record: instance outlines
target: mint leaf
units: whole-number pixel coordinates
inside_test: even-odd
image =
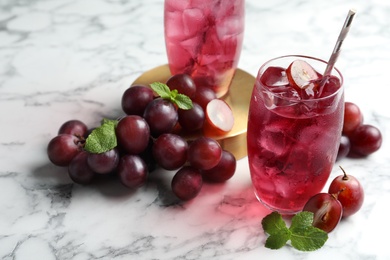
[[[84,148],[87,152],[94,153],[103,153],[109,151],[117,146],[117,141],[115,131],[118,121],[116,120],[103,119],[100,127],[93,130],[86,140]]]
[[[176,104],[180,109],[187,110],[191,109],[193,107],[192,100],[187,96],[183,94],[178,94],[176,97],[175,102]]]
[[[165,99],[170,99],[171,97],[171,92],[169,88],[166,84],[158,82],[155,82],[150,84],[151,88],[161,97]]]
[[[262,224],[264,231],[271,235],[273,235],[279,233],[281,230],[288,229],[284,220],[283,220],[281,215],[277,212],[273,212],[262,219]]]
[[[264,231],[268,233],[270,235],[267,239],[265,245],[265,247],[272,249],[278,249],[284,246],[290,238],[290,232],[280,214],[276,212],[272,212],[272,213],[268,215],[262,220],[262,224]]]
[[[301,211],[303,212],[298,213],[292,218],[291,223],[290,229],[293,231],[302,227],[312,226],[314,215],[312,212],[305,211]]]
[[[151,87],[161,98],[169,100],[173,103],[177,105],[180,109],[187,110],[192,108],[193,106],[191,99],[187,96],[183,94],[177,93],[179,92],[175,89],[171,91],[167,85],[163,83],[157,82],[155,82],[150,84]]]
[[[312,226],[309,227],[301,228],[300,228],[292,232],[290,239],[291,239],[291,245],[295,248],[301,251],[314,251],[320,248],[324,245],[328,238],[328,236],[326,232],[322,230]]]
[[[269,236],[266,241],[265,246],[266,247],[272,249],[278,249],[284,246],[290,238],[291,234],[289,230],[287,228],[284,230],[280,230],[277,232]]]
[[[304,211],[295,215],[292,219],[290,228],[287,228],[286,224],[281,215],[277,212],[273,212],[263,218],[262,225],[265,232],[269,234],[265,244],[265,247],[272,249],[278,249],[282,247],[291,239],[291,245],[296,249],[302,251],[313,251],[322,247],[328,239],[328,234],[324,231],[313,226],[312,227],[313,217],[313,213]]]
[[[313,226],[312,227],[313,217],[313,213],[304,211],[299,213],[293,217],[292,222],[290,229],[291,233],[291,245],[295,248],[301,251],[312,251],[316,250],[320,248],[324,245],[328,238],[328,234],[324,231]]]

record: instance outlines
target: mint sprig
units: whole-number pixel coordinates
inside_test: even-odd
[[[175,89],[171,91],[167,85],[163,83],[159,82],[155,82],[150,84],[151,87],[161,98],[169,100],[173,103],[177,105],[180,109],[187,110],[191,109],[193,107],[192,100],[187,96],[183,94],[177,93],[179,92]]]
[[[265,244],[266,247],[272,249],[278,249],[282,247],[291,239],[291,245],[298,250],[303,251],[313,251],[322,247],[328,239],[328,234],[324,231],[313,226],[312,227],[313,217],[313,213],[304,211],[295,215],[292,219],[291,226],[288,228],[285,222],[280,214],[274,211],[262,219],[262,225],[265,232],[269,234]]]
[[[119,121],[115,120],[103,119],[100,127],[94,129],[89,135],[86,140],[84,148],[87,152],[92,153],[103,153],[109,151],[117,146],[117,140],[115,132],[115,129]]]

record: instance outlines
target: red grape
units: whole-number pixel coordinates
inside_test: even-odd
[[[147,180],[148,173],[147,166],[143,160],[139,156],[135,155],[124,155],[120,160],[118,167],[118,173],[121,183],[127,187],[132,188],[137,188],[145,184]]]
[[[152,89],[146,86],[142,85],[135,85],[130,87],[123,93],[121,102],[122,108],[125,113],[129,115],[137,115],[142,116],[146,107],[154,98],[154,93]]]
[[[116,168],[118,164],[119,160],[119,155],[118,150],[115,148],[103,153],[90,153],[87,160],[89,167],[95,172],[101,174],[107,174],[113,172]]]
[[[221,158],[218,164],[214,167],[208,170],[204,170],[202,171],[202,175],[204,179],[212,182],[224,182],[231,178],[234,174],[236,169],[236,160],[233,154],[228,151],[224,150],[223,149]]]
[[[95,175],[95,173],[88,165],[87,160],[88,156],[88,152],[84,151],[82,151],[74,157],[70,163],[68,167],[68,173],[73,182],[84,185],[89,184],[91,183]]]
[[[216,94],[211,88],[203,87],[199,87],[198,85],[196,93],[193,99],[192,100],[196,103],[197,103],[204,109],[206,109],[207,104],[212,100],[217,98]]]
[[[196,197],[200,191],[203,183],[201,174],[199,170],[190,166],[185,166],[178,171],[174,176],[171,183],[172,190],[175,195],[180,199],[186,201],[192,199]]]
[[[183,94],[191,98],[195,95],[196,91],[196,86],[193,80],[189,75],[185,74],[176,74],[172,76],[167,80],[166,85],[172,90],[176,89],[179,93]]]
[[[146,108],[143,116],[149,125],[151,134],[156,137],[163,133],[171,133],[178,121],[178,113],[176,108],[173,103],[168,100],[160,98],[157,98],[150,102]]]
[[[350,151],[351,145],[349,138],[346,136],[342,135],[340,141],[340,145],[338,151],[336,160],[339,160],[347,156]]]
[[[374,126],[365,124],[366,125],[361,125],[351,133],[349,137],[351,144],[351,152],[358,154],[358,155],[367,156],[377,151],[381,147],[382,141],[382,136],[380,130]]]
[[[205,119],[205,114],[203,108],[198,104],[194,102],[193,101],[193,106],[191,109],[187,110],[179,109],[178,112],[179,119],[178,120],[181,127],[187,131],[190,132],[196,131],[202,129]]]
[[[318,193],[310,198],[304,206],[303,211],[308,211],[314,213],[313,226],[314,226],[328,233],[332,231],[337,225],[340,221],[342,216],[342,211],[343,211],[341,203],[338,201],[334,195],[327,193]]]
[[[157,163],[163,168],[167,170],[174,170],[179,168],[183,166],[187,160],[187,156],[188,146],[187,141],[180,136],[173,134],[167,133],[159,136],[156,140],[152,148],[153,156]]]
[[[364,199],[364,191],[362,186],[358,180],[352,175],[347,175],[343,168],[341,168],[344,174],[336,177],[331,183],[329,187],[329,193],[333,194],[337,194],[337,199],[341,202],[343,209],[343,217],[347,217],[352,215],[356,213],[362,206]]]
[[[82,137],[86,136],[88,129],[86,125],[86,124],[81,121],[77,120],[69,120],[61,125],[60,129],[59,127],[58,135],[62,134],[66,134],[75,135]]]
[[[130,154],[139,154],[145,150],[149,143],[150,134],[150,130],[149,126],[145,120],[141,117],[136,115],[130,115],[121,119],[118,123],[116,130],[116,134],[119,146],[127,153]]]
[[[49,143],[47,149],[47,153],[50,161],[54,164],[58,166],[68,166],[71,161],[82,149],[82,142],[79,137],[73,135],[67,134],[60,134],[52,139]]]
[[[363,116],[359,107],[355,104],[351,102],[345,102],[344,113],[344,119],[343,128],[342,132],[348,136],[352,132],[359,126],[363,123]]]
[[[222,149],[219,143],[215,140],[211,138],[207,137],[200,137],[195,140],[190,144],[188,152],[188,160],[192,166],[201,170],[207,170],[212,168],[216,166],[219,162],[221,158],[222,153]]]

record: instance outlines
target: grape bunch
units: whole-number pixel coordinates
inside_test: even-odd
[[[341,139],[337,157],[337,161],[345,157],[364,157],[369,155],[377,151],[381,147],[382,141],[382,136],[380,130],[376,127],[372,125],[368,124],[364,124],[363,115],[359,107],[355,103],[349,102],[345,102],[344,119]]]
[[[68,173],[73,182],[84,185],[92,183],[96,176],[109,174],[116,175],[121,183],[128,188],[136,189],[147,182],[149,173],[157,167],[176,172],[171,182],[172,191],[178,198],[184,201],[192,199],[200,192],[203,181],[216,182],[225,182],[234,175],[236,168],[236,160],[233,154],[223,149],[217,141],[209,135],[215,136],[226,133],[232,129],[234,122],[233,114],[227,103],[221,99],[216,98],[215,93],[207,88],[197,88],[191,77],[185,74],[178,74],[169,78],[166,83],[152,83],[151,87],[144,85],[131,86],[123,93],[121,103],[125,115],[116,120],[103,119],[100,127],[89,130],[86,124],[79,120],[71,120],[64,123],[60,128],[57,135],[48,143],[47,152],[50,161],[55,165],[68,167]],[[187,133],[199,133],[195,140],[187,140],[183,135]]]

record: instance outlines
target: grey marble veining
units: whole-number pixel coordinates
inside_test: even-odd
[[[261,219],[270,212],[256,201],[251,187],[247,158],[239,160],[236,175],[225,184],[216,185],[206,184],[197,198],[187,203],[179,203],[168,188],[173,173],[158,171],[153,173],[147,185],[136,191],[130,191],[111,178],[103,179],[92,185],[84,187],[71,182],[65,169],[50,165],[46,155],[46,145],[64,121],[75,118],[82,120],[92,127],[97,125],[102,118],[121,115],[120,99],[124,90],[143,72],[167,62],[163,32],[163,0],[128,1],[114,0],[79,1],[71,0],[16,0],[1,0],[0,6],[0,258],[8,260],[35,259],[176,259],[364,259],[375,260],[390,259],[390,253],[386,236],[389,231],[388,220],[390,193],[389,130],[390,126],[389,105],[387,94],[390,59],[390,3],[381,0],[313,1],[265,1],[247,0],[245,39],[239,67],[255,76],[260,65],[268,59],[285,54],[306,54],[328,60],[348,8],[357,8],[357,14],[337,65],[344,75],[346,99],[358,104],[363,111],[365,122],[378,126],[382,131],[384,143],[380,151],[364,159],[344,159],[339,163],[362,182],[366,193],[364,205],[359,213],[341,222],[322,249],[309,253],[302,253],[288,246],[276,251],[264,248],[265,235],[261,227]],[[341,173],[336,164],[331,178]]]

